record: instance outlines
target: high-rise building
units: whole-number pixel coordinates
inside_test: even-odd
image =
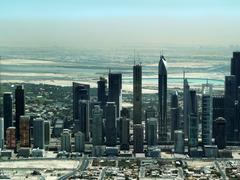
[[[146,125],[147,127],[147,134],[148,132],[147,139],[147,145],[149,146],[153,146],[157,145],[158,141],[157,143],[157,118],[149,118],[147,121]]]
[[[189,116],[191,113],[198,114],[198,110],[197,95],[196,90],[192,90],[192,88],[189,92],[189,97],[190,97],[189,99],[190,103],[189,110]]]
[[[51,136],[50,129],[50,121],[44,121],[44,133],[45,141],[45,145],[49,145]]]
[[[30,116],[20,116],[20,146],[23,147],[30,147]]]
[[[13,104],[12,103],[13,99],[12,94],[11,92],[5,92],[3,95],[3,110],[4,126],[4,134],[6,134],[6,129],[9,127],[13,126],[13,121],[12,106]]]
[[[74,134],[75,138],[74,141],[75,139],[75,152],[84,152],[85,150],[85,136],[84,138],[85,135],[81,132],[80,131]]]
[[[24,93],[24,89],[23,85],[20,85],[16,87],[15,92],[15,109],[16,107],[15,114],[15,118],[16,134],[16,139],[19,140],[20,138],[20,129],[19,125],[20,121],[20,116],[24,115],[25,113],[25,102]]]
[[[33,146],[34,148],[45,149],[45,144],[44,139],[45,141],[44,134],[44,120],[41,118],[36,118],[35,120],[34,118],[33,125]]]
[[[231,75],[235,75],[236,77],[237,87],[240,86],[240,52],[233,52],[233,56],[231,60]]]
[[[174,138],[174,132],[175,130],[179,130],[181,129],[180,114],[180,110],[178,102],[178,95],[177,90],[173,95],[172,93],[171,100],[171,110],[170,108],[171,112],[171,139],[173,142]]]
[[[72,86],[73,88],[73,121],[76,121],[74,120],[79,119],[79,100],[90,100],[90,86],[87,84],[83,84],[75,82],[74,81]]]
[[[16,128],[14,127],[8,127],[6,131],[6,148],[9,149],[15,149],[16,147]]]
[[[184,132],[185,138],[188,138],[188,134],[189,120],[190,103],[190,86],[189,86],[187,78],[185,78],[185,72],[184,74],[184,78],[183,93],[183,116]]]
[[[238,138],[239,131],[238,130],[239,126],[237,125],[239,124],[237,118],[236,120],[236,115],[235,110],[236,112],[235,106],[235,102],[237,98],[237,88],[236,90],[237,82],[235,74],[230,76],[225,76],[225,91],[224,110],[224,118],[226,119],[227,125],[226,123],[227,133],[227,141],[236,141]]]
[[[61,149],[62,151],[71,152],[71,134],[69,129],[64,129],[61,136]]]
[[[89,141],[89,101],[87,100],[79,100],[79,104],[78,106],[79,110],[78,119],[75,120],[75,132],[81,131],[85,136],[85,140],[88,141]]]
[[[103,112],[101,108],[99,107],[101,106],[95,105],[93,111],[92,129],[92,142],[93,146],[95,146],[102,145],[103,143],[103,119],[102,121]]]
[[[193,113],[189,115],[189,131],[188,129],[189,134],[188,141],[188,146],[189,148],[194,147],[198,147],[198,117],[196,113]]]
[[[101,106],[102,109],[106,104],[107,100],[106,87],[107,89],[106,85],[107,81],[104,77],[100,77],[100,79],[101,80],[97,81],[98,87],[97,94],[98,98],[98,102],[100,102]]]
[[[116,119],[117,115],[117,108],[115,104],[115,102],[107,102],[106,109],[105,107],[106,120],[105,127],[106,141],[106,145],[109,146],[116,146],[117,142],[117,123]]]
[[[133,123],[136,124],[141,124],[142,120],[142,66],[139,64],[133,66]]]
[[[4,135],[4,120],[1,116],[0,119],[0,149],[3,149],[5,140]]]
[[[174,133],[174,152],[176,153],[183,154],[184,152],[184,134],[182,130],[175,130]]]
[[[218,149],[224,149],[226,146],[226,120],[224,118],[220,117],[219,116],[216,120],[215,118],[215,132],[216,130],[215,139],[215,143],[218,147]]]
[[[144,137],[143,132],[143,125],[141,124],[134,124],[133,127],[133,145],[134,153],[143,153],[144,148],[143,144],[144,146],[143,141]]]
[[[224,117],[224,96],[213,96],[213,120],[217,119],[219,117]],[[216,134],[215,131],[216,133],[215,122],[217,121],[213,121],[213,137],[214,139]]]
[[[167,141],[167,72],[166,61],[164,57],[165,56],[160,56],[160,59],[158,69],[158,102],[159,109],[158,113],[159,119],[158,125],[160,127],[158,128],[159,140],[160,143],[163,143]]]
[[[125,118],[127,117],[122,117],[120,120],[120,149],[123,150],[129,150],[129,119]]]
[[[211,145],[212,143],[212,126],[213,122],[212,115],[212,84],[203,84],[202,91],[202,142],[203,146],[206,145]]]
[[[122,107],[122,74],[120,73],[112,73],[110,72],[108,76],[109,87],[108,98],[108,102],[115,102],[117,109],[117,118],[118,116],[119,118]]]

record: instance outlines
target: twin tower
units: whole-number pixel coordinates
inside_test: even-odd
[[[167,141],[167,64],[165,59],[164,56],[160,56],[160,59],[158,67],[158,139],[159,143],[163,143]],[[138,64],[133,66],[133,121],[134,125],[136,125],[141,124],[142,116],[142,66]]]

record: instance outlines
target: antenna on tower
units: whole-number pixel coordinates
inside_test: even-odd
[[[134,67],[136,63],[135,54],[135,48],[134,50]]]
[[[111,72],[111,68],[109,68],[109,75]]]

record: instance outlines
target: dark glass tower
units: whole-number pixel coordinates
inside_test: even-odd
[[[231,75],[235,75],[236,76],[237,86],[240,86],[240,52],[233,52],[233,56],[231,60]]]
[[[226,120],[224,118],[220,117],[216,119],[215,122],[215,130],[216,132],[215,143],[218,147],[220,149],[224,149],[226,146]]]
[[[4,133],[6,136],[6,131],[8,127],[12,127],[13,125],[12,107],[12,93],[10,92],[6,92],[5,94],[4,92],[3,99],[3,110],[4,126]]]
[[[79,118],[79,112],[78,114],[79,106],[79,100],[90,100],[90,86],[86,84],[84,84],[73,82],[73,87],[72,85],[73,89],[73,121],[74,121]]]
[[[106,138],[106,146],[116,146],[117,142],[117,123],[116,118],[117,110],[116,106],[114,102],[107,102],[106,109],[105,108],[106,118],[105,130]]]
[[[225,91],[224,110],[224,116],[226,120],[227,136],[227,141],[236,141],[238,137],[238,123],[236,118],[235,107],[235,102],[237,94],[236,85],[237,83],[235,74],[230,76],[225,76]]]
[[[159,107],[158,111],[159,121],[158,125],[159,127],[158,131],[159,137],[159,142],[166,142],[167,140],[167,76],[166,61],[164,57],[165,56],[160,56],[160,59],[158,69],[158,91]]]
[[[110,72],[108,76],[109,80],[108,79],[109,83],[109,89],[108,98],[108,102],[115,102],[117,109],[117,117],[121,116],[120,115],[122,100],[122,74],[120,73],[112,73]]]
[[[136,124],[141,124],[142,122],[142,66],[140,65],[134,65],[133,68],[133,123]]]
[[[180,116],[180,110],[178,102],[178,92],[176,91],[173,95],[172,93],[171,100],[171,139],[173,142],[174,138],[174,132],[175,130],[179,130],[181,129]]]
[[[98,102],[100,102],[102,109],[106,104],[107,99],[106,90],[106,86],[107,80],[105,78],[101,77],[100,76],[100,80],[96,83],[98,84],[98,89],[97,93],[98,97]]]
[[[17,86],[15,90],[15,108],[16,108],[15,112],[16,118],[15,116],[16,125],[15,123],[16,129],[16,139],[19,140],[20,140],[20,116],[24,115],[25,113],[25,105],[24,90],[24,86],[22,85],[18,86]]]

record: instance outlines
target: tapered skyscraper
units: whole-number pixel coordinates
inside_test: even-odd
[[[141,124],[142,120],[142,66],[138,64],[133,66],[133,123],[136,124]]]
[[[159,113],[158,111],[159,119],[159,124],[158,122],[159,127],[158,131],[159,137],[159,142],[166,142],[167,140],[167,76],[166,61],[164,57],[165,56],[160,56],[160,59],[158,69],[158,88],[159,106]]]

